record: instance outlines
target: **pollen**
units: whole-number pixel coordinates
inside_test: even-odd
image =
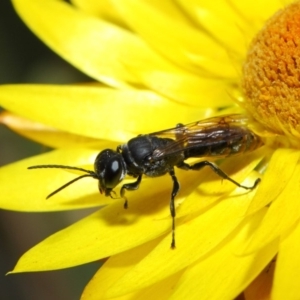
[[[300,1],[294,3],[279,11],[268,20],[262,29],[253,40],[250,46],[243,69],[243,75],[242,82],[245,99],[243,105],[256,120],[270,130],[276,133],[299,137],[300,135]]]

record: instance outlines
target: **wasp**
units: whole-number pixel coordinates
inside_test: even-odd
[[[86,173],[70,181],[48,195],[47,199],[78,180],[87,177],[91,177],[98,180],[99,191],[105,195],[113,198],[114,188],[128,175],[136,179],[130,183],[123,184],[120,191],[120,196],[125,200],[124,204],[124,208],[128,208],[128,202],[124,192],[128,191],[137,190],[142,180],[143,175],[150,177],[156,177],[164,175],[168,173],[173,181],[173,187],[171,192],[170,209],[172,220],[172,235],[171,248],[175,248],[175,221],[176,213],[174,201],[180,187],[179,183],[175,174],[175,167],[185,170],[193,170],[197,171],[207,166],[211,168],[214,172],[222,178],[228,180],[237,186],[250,191],[256,187],[260,180],[259,178],[254,182],[252,186],[244,186],[237,182],[220,169],[215,163],[208,160],[204,160],[191,165],[185,161],[189,158],[224,158],[229,156],[238,155],[255,150],[264,144],[262,140],[253,132],[247,126],[248,120],[245,116],[237,114],[225,115],[191,123],[186,125],[180,124],[173,128],[148,134],[140,135],[131,139],[125,144],[119,145],[116,150],[106,149],[100,152],[97,156],[94,163],[94,171],[76,167],[55,164],[31,166],[27,169],[46,168],[56,168],[78,170]]]

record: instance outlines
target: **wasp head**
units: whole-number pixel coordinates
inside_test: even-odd
[[[121,153],[110,149],[107,149],[100,152],[96,158],[94,165],[95,172],[99,181],[99,189],[100,193],[104,193],[106,197],[107,196],[111,196],[112,191],[117,185],[117,184],[123,180],[126,174],[126,165]]]

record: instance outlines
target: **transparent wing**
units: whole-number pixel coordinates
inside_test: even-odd
[[[211,145],[220,144],[240,139],[242,143],[245,132],[249,132],[247,126],[248,120],[246,116],[238,114],[234,114],[230,115],[225,115],[211,118],[191,123],[186,125],[178,124],[177,127],[157,132],[151,133],[150,136],[155,136],[161,138],[168,138],[174,140],[174,142],[166,146],[157,149],[153,152],[152,159],[156,160],[171,155],[197,147],[207,147],[208,150]],[[209,156],[209,149],[208,152],[208,157]]]

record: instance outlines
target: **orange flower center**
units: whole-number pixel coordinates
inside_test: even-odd
[[[264,27],[258,34],[253,41],[249,49],[243,71],[243,85],[245,97],[245,107],[256,120],[272,131],[278,133],[300,138],[300,1],[299,1],[276,13],[271,19],[267,21]]]

